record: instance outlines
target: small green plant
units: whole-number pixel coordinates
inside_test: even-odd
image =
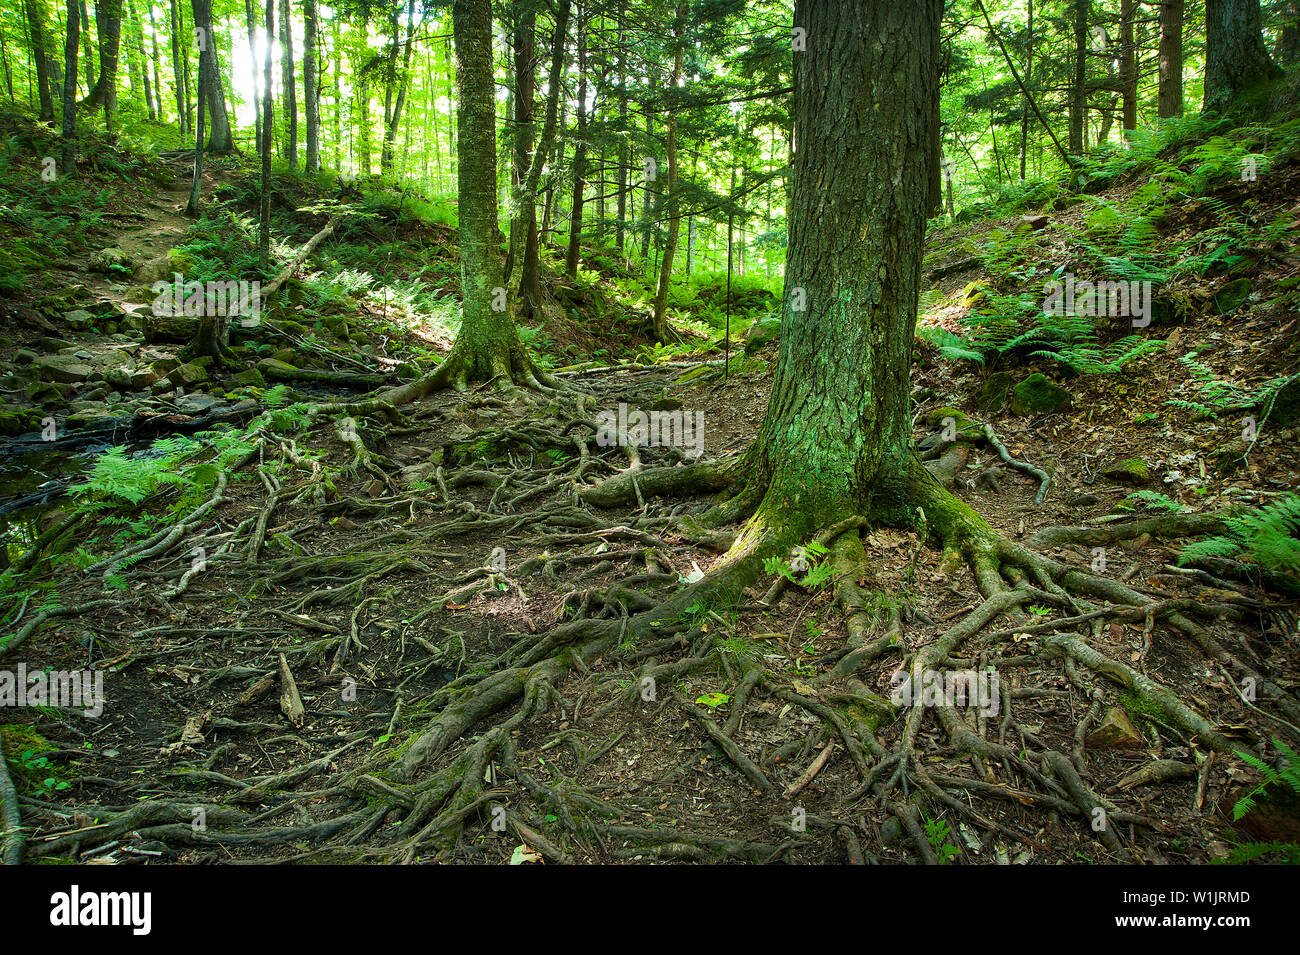
[[[951,831],[947,822],[941,819],[932,819],[926,818],[923,820],[926,838],[939,858],[941,864],[947,864],[952,857],[960,854],[960,849],[948,841]]]
[[[1181,553],[1178,563],[1186,564],[1209,558],[1227,558],[1258,567],[1267,572],[1282,575],[1300,576],[1300,496],[1289,494],[1271,504],[1225,517],[1226,533],[1188,545]]]
[[[1147,509],[1162,510],[1174,513],[1186,510],[1185,506],[1165,494],[1150,490],[1139,490],[1128,495],[1126,499],[1142,502]]]
[[[1253,754],[1242,751],[1235,751],[1237,756],[1259,771],[1263,778],[1259,784],[1235,803],[1233,813],[1234,820],[1239,820],[1256,807],[1258,797],[1264,794],[1267,787],[1276,785],[1289,787],[1296,795],[1300,796],[1300,758],[1292,748],[1280,740],[1273,739],[1274,745],[1283,758],[1282,768],[1275,769]]]
[[[829,552],[825,546],[813,541],[801,548],[797,548],[790,561],[777,556],[767,558],[764,563],[765,573],[783,576],[791,582],[805,588],[816,589],[825,585],[833,576],[833,570],[828,562],[823,559]],[[797,572],[806,574],[802,580],[796,578]]]

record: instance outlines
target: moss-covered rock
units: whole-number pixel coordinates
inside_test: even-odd
[[[1069,405],[1072,399],[1070,392],[1056,384],[1041,373],[1034,373],[1019,383],[1012,390],[1012,412],[1018,415],[1046,414],[1062,409]]]
[[[254,368],[250,368],[234,375],[233,379],[237,384],[248,387],[265,388],[265,380],[261,372]]]
[[[1296,423],[1300,418],[1300,375],[1296,375],[1282,385],[1273,400],[1268,420],[1271,424],[1284,427]]]
[[[1014,385],[1014,376],[1007,372],[995,372],[988,377],[981,387],[976,399],[976,406],[980,411],[988,413],[997,413],[1005,409]]]
[[[1228,283],[1215,294],[1213,301],[1214,308],[1217,314],[1224,315],[1232,312],[1241,306],[1251,293],[1252,288],[1250,278],[1239,278]]]
[[[1135,457],[1122,460],[1102,471],[1102,476],[1115,483],[1131,486],[1145,486],[1151,482],[1152,476],[1149,466],[1140,458]]]

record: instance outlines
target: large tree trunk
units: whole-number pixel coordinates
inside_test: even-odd
[[[64,176],[76,176],[76,166],[75,127],[76,111],[78,45],[80,34],[80,23],[77,0],[66,0],[66,31],[64,49],[64,81],[62,93],[62,171]]]
[[[1289,66],[1300,59],[1300,0],[1291,0],[1282,11],[1282,24],[1278,31],[1274,55],[1277,62]]]
[[[188,131],[190,127],[190,117],[186,92],[186,77],[187,65],[184,60],[181,36],[184,26],[181,10],[178,0],[170,0],[172,54],[178,126],[182,132]]]
[[[198,71],[202,74],[197,95],[200,111],[206,101],[210,129],[207,150],[220,156],[233,152],[233,140],[221,81],[217,42],[217,34],[212,25],[211,0],[192,0],[192,9],[196,33],[203,39],[199,44],[199,60]]]
[[[36,72],[40,119],[44,121],[52,121],[55,117],[49,65],[51,45],[46,30],[46,23],[50,13],[45,9],[43,0],[24,0],[30,40],[32,57]]]
[[[565,266],[566,275],[575,276],[580,254],[583,212],[585,199],[587,142],[587,108],[586,103],[588,87],[586,64],[586,38],[587,24],[582,21],[580,12],[576,33],[577,57],[579,76],[578,98],[576,104],[576,142],[573,165],[573,187],[570,217],[570,231]]]
[[[529,179],[530,167],[534,159],[536,129],[534,104],[536,80],[535,50],[536,12],[530,5],[516,12],[514,48],[515,98],[515,121],[513,145],[513,213],[511,217],[510,260],[506,267],[505,282],[510,282],[514,256],[522,244],[523,252],[518,290],[521,313],[531,318],[540,305],[535,186],[525,205],[523,188]],[[538,158],[546,155],[544,147],[535,151]],[[550,112],[550,100],[548,96],[548,116]]]
[[[265,0],[265,46],[263,64],[262,110],[262,145],[259,203],[259,260],[261,271],[269,271],[271,153],[273,130],[272,48],[274,42],[275,24],[275,0]]]
[[[667,176],[666,193],[666,213],[668,217],[668,230],[666,244],[663,252],[653,310],[653,334],[658,342],[667,342],[669,330],[666,313],[667,299],[680,230],[679,202],[677,192],[678,172],[677,149],[677,121],[675,112],[670,112],[667,124],[666,147]],[[680,83],[683,63],[682,35],[686,10],[683,5],[678,8],[673,28],[675,50],[672,74],[669,83],[669,89],[675,90]]]
[[[1184,16],[1184,0],[1163,0],[1159,5],[1160,38],[1159,43],[1159,66],[1158,117],[1167,118],[1182,116],[1183,111],[1183,47],[1182,36]]]
[[[391,173],[395,164],[395,150],[394,146],[408,92],[410,79],[410,67],[415,33],[419,26],[415,20],[415,0],[409,0],[407,10],[407,32],[403,47],[403,64],[401,72],[390,87],[390,92],[395,88],[396,92],[391,108],[388,112],[381,155],[381,171]],[[394,31],[394,45],[398,40],[398,32],[395,20]],[[396,63],[396,45],[393,60],[394,68]]]
[[[1134,22],[1137,6],[1137,0],[1121,0],[1119,81],[1121,86],[1123,131],[1125,140],[1129,139],[1129,133],[1137,127],[1138,58],[1135,37]]]
[[[282,96],[286,119],[287,144],[285,158],[290,169],[295,169],[297,164],[297,109],[292,30],[289,12],[289,0],[281,0],[279,9],[281,38]]]
[[[1022,95],[1023,100],[1021,112],[1021,131],[1019,177],[1022,182],[1026,179],[1029,118],[1030,107],[1028,91]],[[1024,83],[1027,90],[1032,88],[1034,32],[1034,0],[1028,0],[1028,9],[1027,44]],[[951,203],[952,190],[951,177],[947,177],[946,183],[951,216]]]
[[[918,0],[909,4],[831,4],[798,0],[794,22],[806,28],[807,50],[794,53],[794,118],[796,145],[779,358],[764,422],[750,455],[748,479],[766,490],[751,530],[781,524],[788,540],[800,544],[807,532],[855,514],[898,519],[909,505],[915,470],[911,446],[909,377],[932,168],[937,161],[931,128],[938,94],[938,45],[942,0]]]
[[[1258,113],[1266,106],[1266,99],[1262,96],[1281,73],[1268,56],[1261,34],[1261,17],[1259,0],[1206,0],[1206,66],[1203,107],[1205,112],[1219,112],[1232,108]]]
[[[95,13],[99,44],[100,69],[95,85],[80,105],[92,111],[102,105],[104,109],[106,128],[110,134],[113,129],[113,119],[117,105],[117,73],[120,49],[122,0],[98,0]]]
[[[538,237],[536,215],[536,201],[542,173],[552,152],[556,129],[565,52],[565,40],[571,0],[560,0],[552,33],[552,53],[548,76],[548,93],[541,137],[535,148],[531,148],[532,129],[531,108],[532,92],[531,65],[524,71],[530,74],[527,82],[529,107],[526,135],[530,145],[526,168],[512,198],[510,242],[505,275],[507,283],[513,273],[513,264],[522,257],[519,294],[526,312],[530,314],[540,305],[540,287],[538,269]],[[524,162],[525,158],[517,141],[516,163]],[[517,58],[515,72],[519,74],[520,64]],[[528,47],[535,46],[530,38]],[[527,32],[534,32],[531,24]]]
[[[1088,22],[1089,0],[1073,0],[1074,68],[1071,89],[1069,140],[1069,155],[1080,156],[1084,154],[1084,136],[1087,108],[1086,67],[1088,47]]]
[[[317,38],[318,26],[316,0],[304,0],[304,38],[303,61],[304,97],[306,124],[306,149],[305,168],[310,174],[320,170],[320,118],[319,91],[317,71]]]
[[[463,309],[461,325],[452,351],[434,373],[402,389],[404,394],[415,395],[446,385],[459,389],[474,381],[493,381],[499,385],[522,384],[538,387],[540,372],[529,357],[519,337],[503,280],[503,264],[499,248],[498,213],[496,182],[496,115],[492,44],[492,14],[490,0],[455,0],[452,10],[456,64],[458,177],[457,186]]]

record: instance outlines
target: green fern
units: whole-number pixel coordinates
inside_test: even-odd
[[[1178,560],[1181,565],[1211,558],[1228,558],[1256,566],[1270,573],[1292,575],[1300,574],[1300,496],[1290,493],[1272,504],[1225,517],[1227,533],[1191,544],[1184,548]]]
[[[1255,808],[1257,797],[1262,796],[1267,787],[1274,785],[1284,785],[1290,788],[1295,794],[1300,795],[1300,758],[1292,748],[1280,740],[1273,739],[1274,745],[1283,758],[1283,763],[1281,769],[1275,769],[1253,754],[1242,751],[1235,751],[1236,755],[1258,770],[1263,776],[1262,782],[1235,803],[1233,813],[1234,820],[1238,820]]]

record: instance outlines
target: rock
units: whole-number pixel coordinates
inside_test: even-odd
[[[219,399],[203,393],[192,393],[177,400],[176,405],[178,410],[183,414],[194,416],[202,416],[219,407],[223,407],[225,403]]]
[[[286,377],[290,377],[300,369],[291,363],[275,357],[270,357],[259,360],[257,367],[260,372],[273,378],[282,379]]]
[[[116,387],[125,388],[132,386],[132,369],[126,366],[120,366],[109,370],[105,375],[105,380],[110,384]]]
[[[91,271],[109,275],[118,274],[130,275],[134,269],[134,263],[130,256],[121,248],[111,247],[95,253],[91,255],[88,261],[88,267]]]
[[[1072,397],[1068,391],[1051,381],[1042,373],[1034,373],[1012,388],[1012,397],[1011,408],[1013,413],[1023,416],[1049,413],[1062,409],[1070,404]]]
[[[74,347],[71,343],[58,338],[48,337],[41,337],[37,343],[42,352],[51,353],[59,353],[63,348]]]
[[[764,345],[779,338],[781,327],[780,318],[765,318],[750,325],[746,330],[743,337],[745,343],[744,348],[746,354],[751,354],[759,349]]]
[[[23,413],[14,411],[2,411],[0,415],[0,435],[9,436],[15,436],[25,433],[27,429],[27,418]]]
[[[887,846],[896,846],[902,843],[903,838],[903,834],[901,825],[896,816],[891,815],[881,824],[880,829],[882,843]]]
[[[1105,713],[1101,722],[1086,738],[1086,743],[1089,748],[1137,748],[1143,745],[1142,736],[1124,710],[1118,707],[1111,707]]]
[[[75,356],[61,355],[45,355],[38,358],[33,364],[47,380],[66,383],[74,383],[83,382],[93,377],[94,371],[91,366],[80,361]]]
[[[39,353],[26,349],[19,349],[14,355],[14,360],[16,364],[24,365],[33,363],[39,357]]]
[[[1214,308],[1217,314],[1224,315],[1233,311],[1242,305],[1251,293],[1251,281],[1247,278],[1239,278],[1228,283],[1215,294],[1213,301]]]
[[[189,362],[176,368],[167,376],[173,385],[191,387],[208,379],[207,369],[197,362]]]
[[[1141,458],[1128,458],[1116,463],[1102,471],[1102,476],[1115,483],[1131,486],[1145,486],[1151,482],[1152,478],[1149,466]]]
[[[255,367],[238,373],[233,376],[233,380],[240,385],[250,387],[264,388],[266,384],[263,376]]]
[[[1042,214],[1037,215],[1027,215],[1021,216],[1018,231],[1022,229],[1035,230],[1046,228],[1050,222],[1049,216]]]
[[[64,322],[70,326],[74,331],[86,331],[93,327],[97,321],[96,316],[89,312],[83,309],[77,309],[64,313],[63,318]]]
[[[173,358],[160,358],[151,363],[151,368],[158,376],[164,376],[168,374],[179,366],[180,362]]]
[[[154,383],[159,377],[157,373],[152,367],[145,366],[136,369],[131,373],[130,380],[130,387],[134,389],[142,389],[148,387]]]
[[[298,355],[292,348],[285,348],[276,351],[272,354],[271,359],[290,366],[296,367],[298,363]]]
[[[1268,420],[1270,424],[1285,427],[1293,424],[1300,419],[1300,375],[1296,375],[1282,385],[1276,393]]]
[[[995,372],[988,377],[981,387],[976,399],[976,406],[981,412],[996,413],[1005,409],[1010,393],[1014,385],[1014,376],[1007,372]]]
[[[683,408],[683,400],[664,395],[656,399],[647,405],[647,410],[652,411],[674,411]]]

